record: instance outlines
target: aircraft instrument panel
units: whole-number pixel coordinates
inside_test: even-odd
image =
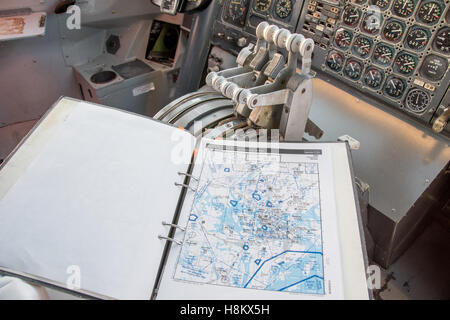
[[[429,127],[432,123],[450,104],[449,74],[450,48],[450,0],[304,0],[226,0],[214,28],[213,43],[236,55],[247,44],[256,40],[253,35],[259,22],[266,21],[313,39],[316,44],[313,59],[313,68],[321,77],[330,78],[336,83],[345,83],[345,87],[363,97],[368,97]],[[448,123],[443,132],[449,137],[450,127]]]

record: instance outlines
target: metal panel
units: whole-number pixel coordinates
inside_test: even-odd
[[[324,130],[323,141],[332,141],[344,134],[348,134],[362,143],[360,150],[353,152],[355,175],[370,185],[370,204],[391,219],[398,222],[408,211],[450,159],[450,149],[447,141],[443,138],[430,134],[429,130],[422,129],[400,119],[391,114],[368,103],[364,102],[320,79],[314,79],[314,92],[310,118]]]

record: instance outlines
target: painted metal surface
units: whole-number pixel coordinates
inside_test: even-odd
[[[355,175],[370,185],[370,204],[377,209],[395,221],[399,221],[408,211],[450,159],[450,150],[448,141],[440,137],[430,134],[429,130],[422,129],[396,117],[390,113],[358,99],[346,92],[320,79],[313,79],[313,101],[311,109],[310,118],[324,130],[323,141],[333,141],[343,134],[347,134],[361,142],[360,150],[352,152]]]

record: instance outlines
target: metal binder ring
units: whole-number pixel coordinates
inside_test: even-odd
[[[199,179],[195,177],[191,174],[180,172],[178,172],[178,175],[183,175],[189,177],[194,180],[198,182],[199,180]]]
[[[159,235],[158,234],[158,238],[161,240],[164,240],[175,243],[178,245],[182,245],[182,242],[178,240],[177,240],[167,237]]]
[[[184,232],[185,230],[186,229],[182,227],[174,224],[168,223],[163,221],[162,223],[163,224],[161,225],[168,226],[172,227],[177,228]]]
[[[185,187],[189,189],[194,192],[197,192],[195,191],[197,190],[192,187],[186,184],[179,183],[175,182],[175,185],[178,186]]]

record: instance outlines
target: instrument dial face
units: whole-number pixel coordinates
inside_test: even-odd
[[[390,64],[393,58],[394,54],[394,49],[391,47],[384,44],[378,44],[374,50],[373,57],[374,62],[378,63],[385,66]]]
[[[361,15],[361,10],[355,7],[349,6],[344,9],[344,10],[342,18],[343,22],[347,25],[353,27],[357,25],[360,19]]]
[[[366,70],[366,71],[363,78],[363,82],[368,86],[373,89],[377,89],[381,86],[384,76],[383,72],[376,68],[372,67],[371,67]]]
[[[369,38],[362,36],[358,36],[355,40],[352,49],[353,53],[357,55],[362,58],[366,58],[369,54],[371,49],[372,43],[372,42]]]
[[[387,80],[384,86],[384,90],[387,95],[394,98],[398,98],[402,96],[406,87],[406,86],[405,82],[401,79],[400,78],[391,76]]]
[[[422,3],[417,13],[417,18],[424,23],[429,24],[433,24],[437,22],[441,16],[443,11],[443,10],[440,4],[436,2],[432,1],[430,2],[426,2]]]
[[[254,5],[254,9],[257,11],[261,12],[265,12],[270,8],[272,1],[273,0],[256,0]]]
[[[442,29],[437,33],[435,38],[433,44],[434,49],[445,54],[449,54],[450,52],[450,27],[446,27]]]
[[[398,42],[401,38],[404,32],[404,26],[401,22],[394,20],[390,21],[388,21],[383,30],[383,36],[386,40],[394,42]]]
[[[416,50],[420,50],[424,49],[427,45],[429,41],[429,36],[428,32],[424,29],[420,28],[416,28],[414,29],[410,29],[406,38],[406,43],[409,48]]]
[[[417,66],[417,58],[412,55],[408,53],[401,53],[396,57],[395,64],[396,68],[398,72],[406,75],[410,74],[414,71]]]
[[[228,8],[225,13],[225,20],[226,20],[231,23],[238,26],[244,26],[247,12],[248,4],[248,0],[230,0]]]
[[[362,30],[367,33],[373,35],[377,34],[380,30],[382,22],[382,19],[380,14],[376,13],[370,13],[365,15],[362,25]]]
[[[353,80],[358,80],[361,76],[363,68],[363,67],[362,63],[354,59],[349,59],[346,63],[343,71],[345,75],[349,78]]]
[[[410,110],[416,113],[420,113],[424,112],[428,105],[430,101],[430,96],[425,92],[419,89],[411,89],[413,90],[409,91],[405,100],[406,107]]]
[[[424,58],[420,70],[421,75],[428,79],[432,81],[437,81],[441,80],[444,76],[448,68],[448,59],[434,54],[430,54]]]
[[[342,69],[344,60],[343,56],[338,52],[334,50],[330,51],[327,57],[326,62],[327,66],[334,71],[338,72]]]
[[[414,0],[395,0],[395,1],[392,8],[393,12],[398,16],[405,18],[411,16],[414,10],[415,5]]]
[[[377,6],[381,9],[385,9],[389,6],[390,2],[390,0],[371,0],[371,4]]]
[[[292,11],[292,9],[293,5],[291,0],[278,0],[276,4],[275,5],[275,11],[278,17],[284,19],[288,17]]]
[[[335,45],[343,50],[347,50],[350,46],[352,40],[353,34],[349,31],[342,28],[341,28],[337,30],[336,33],[334,40]]]

